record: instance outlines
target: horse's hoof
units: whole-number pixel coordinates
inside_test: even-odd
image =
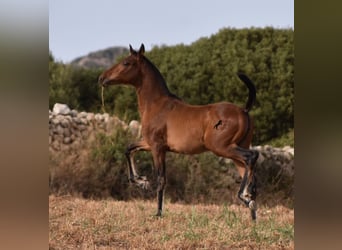
[[[249,201],[248,206],[251,210],[257,210],[257,205],[255,201],[254,200],[250,200],[252,201]]]
[[[256,219],[256,214],[257,206],[255,201],[253,200],[251,200],[248,205],[249,209],[250,207],[251,212],[251,216],[253,221],[257,220]]]
[[[137,186],[145,190],[149,190],[150,189],[150,185],[149,181],[145,180],[138,180],[137,182]]]
[[[138,179],[143,181],[147,181],[147,177],[145,176],[139,176]]]
[[[142,188],[145,190],[149,190],[150,188],[150,183],[147,181],[145,181]]]

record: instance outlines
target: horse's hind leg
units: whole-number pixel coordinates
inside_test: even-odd
[[[150,147],[143,141],[139,141],[141,142],[134,143],[128,146],[128,147],[125,153],[128,163],[128,169],[129,181],[144,189],[149,189],[150,185],[145,176],[139,176],[136,171],[135,167],[134,158],[134,154],[138,151],[150,151]]]
[[[250,208],[252,220],[255,220],[256,218],[256,210],[257,208],[255,200],[256,198],[256,181],[254,180],[251,182],[254,183],[249,185],[247,184],[248,176],[248,172],[246,171],[243,177],[238,194],[238,196],[246,205],[246,206]],[[251,188],[255,189],[253,191],[251,190],[247,191],[252,184],[253,187]],[[253,196],[254,194],[254,198]]]
[[[255,201],[257,193],[256,186],[256,181],[254,169],[255,164],[259,155],[257,151],[243,148],[233,144],[224,150],[216,151],[219,155],[232,159],[237,167],[242,180],[238,194],[238,198],[244,202],[251,210],[252,215],[252,219],[255,220],[256,214],[256,205]]]
[[[233,158],[238,168],[240,168],[240,176],[243,178],[241,184],[239,194],[239,198],[243,200],[243,201],[247,201],[247,197],[251,198],[253,201],[256,197],[256,183],[254,170],[254,166],[258,157],[258,152],[253,150],[245,149],[240,147],[236,147],[236,151],[242,156],[242,162],[241,159],[237,160]],[[242,166],[241,162],[245,167],[245,171],[242,176],[241,166]]]
[[[252,219],[255,220],[256,218],[256,204],[255,200],[257,195],[255,171],[254,167],[256,162],[258,158],[259,153],[254,150],[245,149],[240,147],[236,147],[236,151],[240,153],[244,162],[245,167],[245,171],[242,177],[241,173],[242,180],[238,194],[238,197],[250,208],[251,212]],[[235,161],[236,165],[241,168],[239,161]]]

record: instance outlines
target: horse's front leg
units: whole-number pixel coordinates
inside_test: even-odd
[[[156,216],[162,216],[163,207],[164,195],[165,188],[166,184],[166,175],[165,158],[166,152],[161,150],[159,151],[152,151],[153,158],[155,167],[156,167],[158,176],[157,177],[158,184],[157,191],[157,197],[158,207]]]
[[[138,151],[148,151],[151,149],[150,148],[146,142],[142,140],[142,141],[129,145],[125,153],[128,163],[128,169],[129,181],[144,189],[149,189],[150,185],[145,176],[139,176],[136,171],[134,160],[134,154]]]

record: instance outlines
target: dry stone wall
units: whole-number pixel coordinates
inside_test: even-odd
[[[76,149],[93,139],[96,133],[101,132],[110,134],[115,128],[119,126],[125,129],[129,129],[132,134],[137,137],[140,137],[141,127],[138,121],[131,121],[128,125],[115,116],[111,116],[107,113],[101,114],[97,114],[85,112],[79,112],[75,110],[70,110],[67,105],[56,103],[52,111],[49,110],[49,149],[51,153],[62,151],[66,151],[70,149]],[[287,146],[283,148],[276,148],[266,145],[264,146],[255,146],[253,148],[259,151],[259,157],[257,165],[272,172],[272,169],[279,169],[274,172],[278,175],[281,168],[281,173],[290,176],[294,176],[294,148]],[[225,162],[230,163],[229,158]]]
[[[115,116],[111,116],[107,113],[101,114],[97,114],[85,112],[79,112],[75,110],[70,110],[68,106],[64,104],[60,104],[56,103],[52,111],[49,110],[49,148],[50,152],[66,151],[70,149],[76,149],[93,139],[96,133],[101,132],[110,134],[113,130],[113,129],[119,126],[125,129],[130,129],[132,133],[138,136],[139,130],[138,121],[133,121],[128,125]]]
[[[79,194],[100,196],[116,190],[111,196],[116,197],[131,197],[132,193],[126,187],[127,183],[123,177],[127,171],[125,166],[119,165],[115,168],[106,168],[107,164],[98,165],[99,169],[93,167],[93,162],[88,159],[93,145],[88,143],[95,139],[96,134],[100,132],[110,135],[119,127],[129,130],[137,139],[141,137],[141,127],[138,121],[131,121],[128,125],[116,117],[106,113],[100,114],[70,110],[65,104],[56,104],[51,112],[49,109],[49,150],[50,154],[49,181],[51,192],[62,193],[74,192]],[[252,147],[259,151],[259,157],[255,167],[258,186],[259,199],[269,201],[269,195],[273,203],[280,204],[279,202],[293,200],[294,194],[294,149],[290,147],[276,148],[267,145]],[[217,190],[212,193],[217,198],[222,199],[222,194],[227,200],[234,199],[228,189],[236,189],[241,181],[236,171],[230,171],[230,168],[235,169],[232,160],[218,157],[213,157],[218,160],[213,165],[220,164],[220,169],[214,168],[213,173],[219,175]],[[188,164],[189,173],[195,173],[199,180],[206,180],[204,172],[195,172],[201,169]],[[178,177],[191,188],[198,187],[185,172]],[[183,190],[186,194],[186,187],[177,186],[177,180],[172,190]],[[168,194],[178,200],[178,194]],[[199,193],[198,199],[207,195]],[[104,172],[111,173],[103,177]],[[222,192],[222,188],[228,192]],[[185,195],[185,199],[191,199]]]

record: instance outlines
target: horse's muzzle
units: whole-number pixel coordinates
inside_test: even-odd
[[[100,75],[98,79],[98,84],[104,87],[108,85],[107,84],[108,80],[102,75]]]

